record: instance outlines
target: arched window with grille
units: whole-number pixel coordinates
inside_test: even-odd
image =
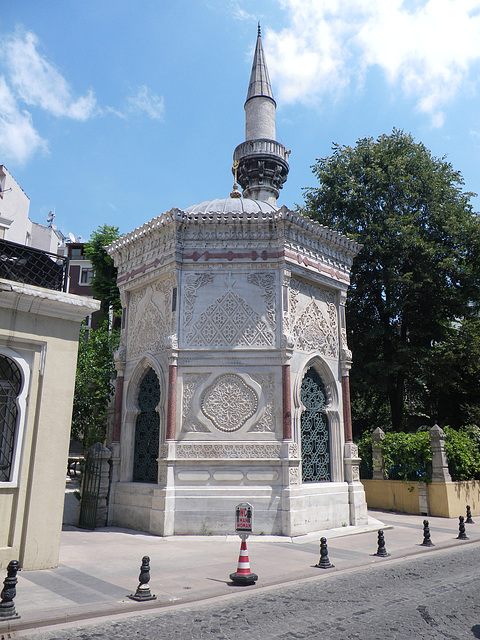
[[[18,398],[22,387],[23,379],[21,370],[17,363],[11,358],[3,354],[0,354],[0,482],[9,482],[12,478],[12,474],[14,459],[15,444],[17,439],[19,424],[19,411]]]
[[[158,466],[160,423],[160,418],[156,409],[160,400],[160,386],[158,378],[154,370],[150,367],[146,372],[139,386],[138,399],[138,405],[140,412],[136,418],[133,476],[133,482],[158,483]]]
[[[301,444],[302,466],[302,482],[308,482],[331,481],[330,446],[329,427],[328,420],[325,410],[327,402],[325,388],[317,371],[312,366],[304,376],[301,387],[301,400],[304,407],[301,417]]]

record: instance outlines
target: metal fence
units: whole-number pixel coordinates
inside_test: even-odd
[[[60,291],[66,291],[68,282],[68,258],[30,247],[0,239],[0,278]]]

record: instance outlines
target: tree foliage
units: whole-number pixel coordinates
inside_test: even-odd
[[[84,450],[99,440],[103,442],[106,433],[108,405],[114,390],[113,382],[116,374],[114,364],[113,354],[118,345],[119,337],[119,331],[108,328],[106,319],[101,326],[95,329],[91,329],[87,338],[85,338],[85,327],[81,329],[78,351],[71,433],[73,439],[82,441]]]
[[[118,227],[105,224],[99,226],[97,230],[91,234],[89,241],[86,243],[84,248],[85,254],[92,264],[93,270],[93,275],[91,286],[95,297],[101,301],[102,309],[105,315],[108,314],[110,307],[116,312],[120,311],[121,307],[120,297],[116,281],[117,279],[117,270],[112,259],[105,250],[105,246],[118,239],[120,236]]]
[[[458,322],[471,322],[474,315],[471,303],[479,301],[480,223],[469,201],[474,194],[463,191],[463,178],[446,160],[434,157],[423,144],[415,142],[411,135],[395,129],[390,135],[360,139],[354,147],[334,145],[332,155],[317,160],[312,170],[319,182],[319,187],[304,190],[305,203],[301,211],[319,222],[351,237],[363,245],[353,265],[347,312],[349,340],[354,356],[351,378],[353,406],[370,405],[372,399],[381,412],[388,403],[392,422],[382,427],[399,431],[404,427],[413,428],[427,420],[448,423],[448,411],[441,401],[443,387],[432,384],[431,368],[441,369],[444,359],[453,358],[458,374],[457,384],[464,386],[466,373],[460,358],[454,358],[453,344],[459,339]],[[364,430],[370,418],[354,413],[354,428]],[[479,395],[466,401],[479,405]],[[463,330],[475,328],[472,324],[462,324]],[[409,420],[404,423],[405,411]]]

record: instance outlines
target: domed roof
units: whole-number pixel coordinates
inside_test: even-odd
[[[270,214],[276,212],[279,207],[266,202],[243,198],[220,198],[193,205],[184,209],[185,214],[223,213]]]

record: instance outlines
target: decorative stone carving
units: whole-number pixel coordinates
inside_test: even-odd
[[[288,444],[288,457],[291,458],[298,458],[299,456],[298,448],[298,444],[295,442],[293,442]]]
[[[254,390],[246,384],[242,378],[234,374],[220,376],[202,393],[201,402],[201,411],[213,424],[218,429],[225,432],[237,431],[256,413],[258,405],[258,397]]]
[[[276,459],[280,457],[281,443],[263,444],[251,443],[221,444],[200,443],[196,444],[177,444],[176,449],[176,458],[179,459]]]
[[[259,384],[262,389],[265,399],[265,406],[263,414],[260,420],[249,429],[250,432],[274,432],[276,424],[275,407],[275,376],[272,374],[251,374],[252,379]]]
[[[128,358],[134,358],[142,355],[147,351],[155,353],[168,346],[168,336],[172,333],[170,303],[172,285],[169,280],[149,284],[147,288],[132,294],[129,313],[128,334]]]
[[[276,326],[276,306],[275,283],[275,276],[271,273],[252,273],[247,276],[247,282],[255,285],[263,290],[262,296],[265,300],[265,306],[267,314],[271,326],[274,330]]]
[[[336,358],[338,354],[338,320],[334,294],[296,279],[292,279],[289,300],[288,326],[284,328],[284,334],[292,334],[295,349],[306,352],[317,351],[328,357]]]
[[[182,430],[186,432],[210,432],[210,429],[205,425],[199,421],[192,405],[193,396],[200,385],[209,377],[209,373],[201,373],[199,374],[185,374],[183,380],[182,418]]]
[[[199,316],[186,336],[186,342],[189,347],[204,348],[255,347],[270,347],[274,345],[274,332],[254,309],[244,300],[232,290],[229,290],[222,295]]]
[[[299,468],[297,467],[289,467],[289,484],[292,485],[297,485],[299,482]]]
[[[306,308],[300,317],[295,323],[293,330],[296,349],[307,352],[318,351],[324,355],[334,358],[337,356],[337,334],[333,332],[332,327],[324,316],[321,310],[313,300]]]
[[[185,278],[184,301],[184,326],[187,327],[191,322],[193,315],[195,303],[197,296],[197,290],[202,287],[213,282],[214,276],[209,273],[203,273],[201,274],[195,273],[193,274],[188,274]]]
[[[352,353],[350,349],[348,347],[347,340],[347,336],[346,329],[342,327],[341,332],[341,360],[344,361],[351,362],[352,360]]]

